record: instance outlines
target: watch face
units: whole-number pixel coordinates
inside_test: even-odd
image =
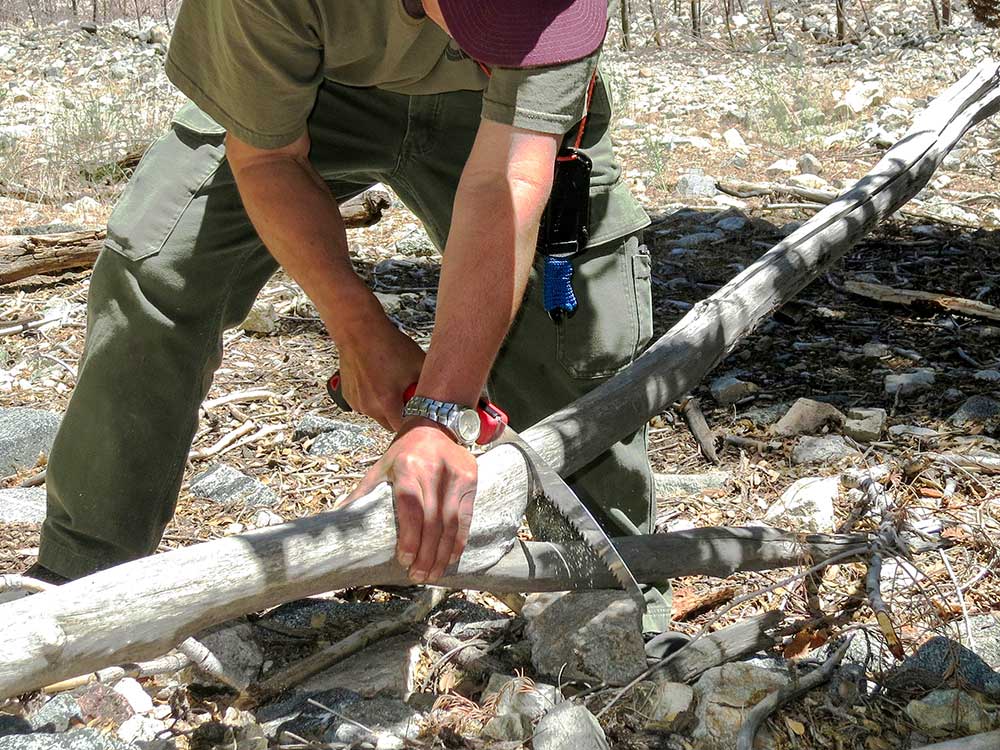
[[[457,427],[457,432],[461,440],[471,443],[475,441],[479,436],[480,428],[480,422],[478,413],[472,409],[463,409],[458,416]]]

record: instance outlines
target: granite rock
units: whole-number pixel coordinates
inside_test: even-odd
[[[194,495],[210,499],[228,508],[239,506],[273,506],[279,503],[280,499],[276,493],[257,479],[246,475],[232,467],[224,464],[214,464],[191,480],[188,490]]]
[[[555,677],[561,674],[566,679],[602,680],[613,685],[623,685],[647,668],[644,647],[640,631],[640,614],[636,604],[624,592],[609,590],[566,592],[528,595],[522,614],[527,622],[526,634],[532,645],[532,663],[540,674]]]
[[[42,487],[33,487],[29,488],[20,488],[0,489],[0,523],[16,523],[31,524],[42,523],[46,513],[46,490]]]
[[[0,409],[0,476],[10,475],[22,469],[30,468],[36,465],[41,454],[49,455],[61,418],[52,412],[24,407],[13,407]]]

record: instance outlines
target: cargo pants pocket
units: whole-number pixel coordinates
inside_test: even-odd
[[[579,306],[575,315],[557,326],[557,359],[568,374],[579,379],[598,379],[613,375],[637,357],[652,338],[651,272],[648,252],[636,234],[625,239],[588,250],[574,264],[573,286]]]
[[[225,158],[224,142],[225,130],[193,104],[188,103],[181,108],[173,119],[169,131],[152,145],[143,157],[111,215],[105,246],[126,258],[137,261],[156,255],[163,247],[186,209]]]

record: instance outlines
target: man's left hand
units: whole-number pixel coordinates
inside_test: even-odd
[[[401,566],[408,569],[410,578],[416,583],[434,582],[443,575],[447,566],[458,560],[466,544],[472,520],[478,468],[475,458],[466,448],[458,444],[436,423],[412,416],[406,420],[393,443],[342,504],[346,504],[366,494],[383,482],[390,482],[395,502],[398,528],[397,558]]]

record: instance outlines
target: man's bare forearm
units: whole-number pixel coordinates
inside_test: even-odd
[[[245,208],[261,239],[278,262],[299,284],[316,306],[335,341],[341,345],[358,336],[374,315],[383,316],[381,306],[351,267],[344,224],[333,196],[308,161],[308,147],[262,155],[255,151],[250,154],[240,152],[247,147],[229,140],[227,144],[230,160]]]
[[[434,332],[417,392],[445,401],[472,404],[479,398],[497,353],[519,308],[534,257],[539,219],[551,189],[552,167],[558,140],[483,122],[476,148],[486,149],[485,155],[474,150],[458,188],[448,242],[444,257]],[[498,163],[491,162],[491,154],[505,148]]]

